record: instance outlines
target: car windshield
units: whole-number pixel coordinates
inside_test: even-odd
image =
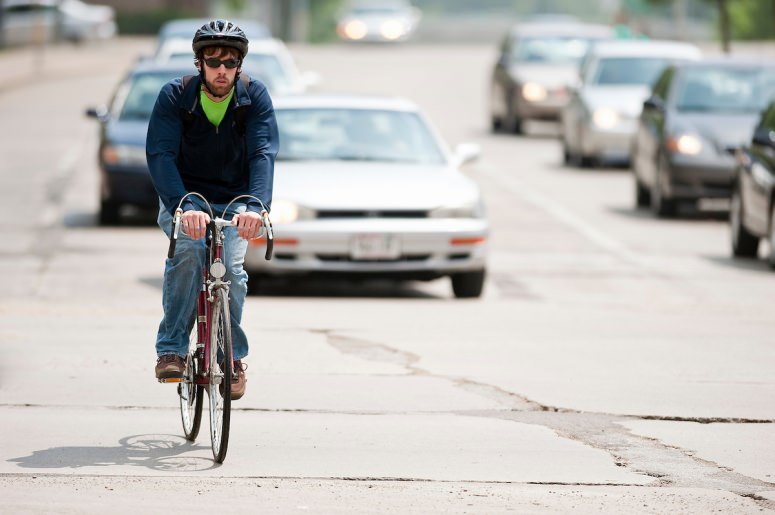
[[[419,116],[414,113],[397,111],[337,108],[278,109],[276,113],[280,135],[280,147],[277,160],[318,160],[375,161],[427,164],[440,164],[444,162],[443,154],[428,129]]]
[[[668,63],[668,59],[659,57],[613,57],[609,58],[601,58],[590,81],[591,84],[604,85],[652,85]]]
[[[558,63],[577,63],[583,58],[590,44],[590,39],[578,37],[553,37],[549,38],[525,38],[520,40],[516,48],[516,52],[513,56],[513,60],[517,62]]]
[[[764,69],[760,68],[722,68],[699,67],[686,70],[678,87],[676,109],[680,111],[735,112],[760,112],[775,93],[775,68]]]
[[[125,121],[133,120],[140,121],[145,121],[149,120],[156,100],[163,85],[178,75],[170,73],[154,73],[152,74],[140,74],[133,77],[127,87],[126,91],[126,95],[123,101],[118,118]]]

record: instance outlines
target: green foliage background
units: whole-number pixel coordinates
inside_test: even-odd
[[[336,37],[336,24],[337,18],[341,11],[348,3],[344,0],[312,0],[310,3],[310,11],[308,40],[313,43],[320,43],[334,40]]]
[[[728,2],[732,28],[732,35],[734,39],[749,40],[775,39],[775,2],[762,0],[734,0]]]

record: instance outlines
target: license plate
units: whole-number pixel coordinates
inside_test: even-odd
[[[399,238],[394,235],[380,234],[361,234],[353,237],[351,241],[351,258],[359,260],[373,260],[396,259],[400,257],[400,243]]]

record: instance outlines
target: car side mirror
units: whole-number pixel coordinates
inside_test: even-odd
[[[86,116],[91,118],[95,118],[101,122],[105,122],[111,117],[107,108],[103,106],[97,107],[91,107],[86,110]]]
[[[647,109],[651,109],[660,111],[664,111],[664,104],[662,100],[657,97],[652,96],[644,101],[643,106],[644,110]]]
[[[455,147],[453,154],[457,165],[460,166],[478,159],[481,153],[481,145],[474,143],[461,143]]]
[[[752,140],[752,144],[766,147],[775,150],[775,131],[770,129],[766,127],[761,127],[756,129],[753,135]]]

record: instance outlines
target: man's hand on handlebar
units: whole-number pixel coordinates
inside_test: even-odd
[[[232,220],[232,224],[237,226],[239,236],[244,239],[251,240],[259,237],[261,229],[263,224],[261,214],[247,210],[246,212],[235,215]]]
[[[186,234],[191,238],[195,240],[205,237],[207,225],[211,220],[209,215],[202,211],[189,210],[182,213],[181,222],[182,226]]]

